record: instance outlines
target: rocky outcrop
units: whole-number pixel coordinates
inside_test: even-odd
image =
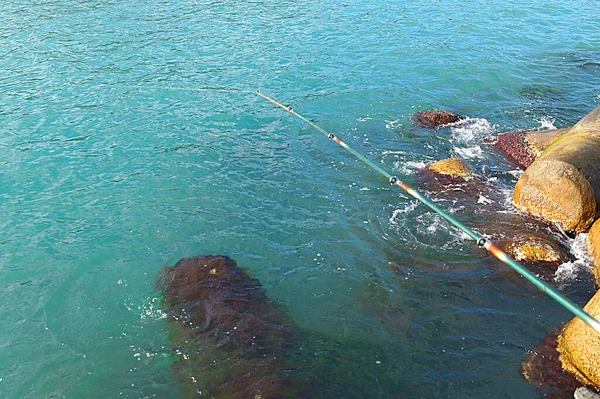
[[[600,333],[597,332],[579,318],[575,316],[566,326],[558,338],[558,345],[557,349],[560,354],[560,360],[564,370],[576,376],[578,380],[587,385],[600,389]],[[592,298],[584,308],[584,310],[597,319],[600,317],[600,290]]]
[[[261,284],[251,277],[230,258],[218,255],[210,255],[181,259],[175,266],[166,269],[159,279],[157,286],[163,293],[167,316],[177,327],[173,337],[179,353],[184,355],[173,367],[181,380],[185,397],[246,398],[260,398],[301,397],[292,378],[293,370],[287,363],[291,351],[295,348],[298,332],[284,312],[267,298]]]
[[[495,145],[501,153],[513,162],[520,168],[524,170],[528,168],[534,161],[547,148],[558,138],[568,131],[568,129],[552,129],[554,130],[534,131],[522,131],[503,133],[499,135]]]
[[[567,231],[575,233],[585,232],[589,229],[596,215],[597,205],[600,201],[600,107],[598,107],[551,144],[527,169],[516,185],[514,195],[515,206],[522,211],[556,224]]]
[[[415,114],[413,118],[417,124],[423,127],[430,128],[436,128],[445,125],[457,122],[465,118],[458,114],[453,112],[442,110],[433,110],[429,111],[422,111]]]
[[[594,265],[593,269],[593,273],[595,278],[596,285],[600,288],[600,218],[592,225],[587,238],[587,244],[588,250],[592,257]]]

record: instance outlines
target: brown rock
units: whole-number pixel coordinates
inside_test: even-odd
[[[600,333],[597,332],[579,318],[575,317],[567,324],[558,339],[558,344],[557,349],[560,354],[560,360],[565,370],[574,375],[583,383],[594,387],[600,389]],[[594,317],[599,319],[600,313],[600,290],[592,298],[584,308],[584,310]]]
[[[535,159],[535,155],[531,149],[526,143],[525,138],[526,131],[520,131],[518,132],[512,132],[500,134],[495,145],[500,151],[505,156],[515,163],[520,168],[524,170],[525,169],[532,164]]]
[[[594,264],[593,273],[596,281],[596,285],[600,287],[600,219],[598,219],[592,226],[588,234],[587,241],[588,250],[592,256]]]
[[[535,347],[531,353],[530,357],[522,364],[521,371],[526,380],[535,387],[542,397],[553,399],[572,398],[576,389],[582,385],[573,375],[563,371],[562,365],[559,359],[559,354],[556,348],[558,337],[560,330],[557,330],[546,338]]]
[[[414,115],[414,119],[420,126],[428,128],[435,128],[462,120],[464,117],[456,113],[448,111],[442,110],[434,110],[430,111],[420,111]]]
[[[535,157],[539,156],[553,143],[559,138],[563,135],[569,131],[569,129],[563,129],[557,129],[538,131],[532,131],[526,132],[525,137],[525,141],[528,146],[531,150]]]
[[[525,172],[516,185],[514,195],[514,203],[518,209],[557,224],[565,230],[577,233],[587,231],[593,222],[600,199],[600,107],[598,107],[566,133],[552,143]]]
[[[515,206],[522,211],[555,223],[566,231],[578,233],[587,231],[593,221],[596,211],[596,205],[593,189],[588,180],[571,164],[551,159],[540,159],[530,166],[515,186],[514,197]]]
[[[535,131],[522,131],[503,133],[499,135],[495,145],[501,153],[512,161],[520,168],[524,170],[532,164],[535,159],[559,137],[568,131],[568,129],[553,129],[555,130]]]
[[[298,333],[285,313],[268,299],[261,284],[251,277],[230,258],[218,255],[210,255],[181,259],[175,266],[166,269],[158,281],[157,286],[163,293],[168,318],[178,327],[174,336],[175,344],[181,347],[180,352],[186,354],[173,366],[181,378],[186,397],[198,397],[198,392],[202,392],[201,396],[220,398],[259,398],[300,397],[292,378],[293,369],[286,363],[295,344]]]
[[[563,263],[568,260],[568,256],[563,249],[559,248],[556,244],[537,238],[530,238],[523,242],[513,243],[508,247],[507,252],[516,260],[520,262],[558,262]]]
[[[518,261],[528,266],[535,273],[544,277],[552,277],[559,266],[569,260],[569,254],[567,250],[557,243],[544,238],[530,236],[521,239],[517,238],[516,241],[503,245],[505,252]]]
[[[458,158],[450,158],[448,159],[440,160],[426,167],[426,169],[437,174],[450,176],[463,178],[465,180],[470,180],[474,178],[473,170],[462,160]]]

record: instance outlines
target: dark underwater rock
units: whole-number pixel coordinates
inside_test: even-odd
[[[600,389],[600,334],[578,317],[574,317],[564,328],[558,338],[558,343],[557,350],[560,354],[559,359],[564,369],[576,376],[581,381],[587,385],[596,389]],[[596,293],[585,306],[583,310],[595,318],[600,317],[600,291]]]
[[[435,128],[452,123],[455,123],[465,118],[457,113],[443,110],[432,110],[430,111],[421,111],[416,113],[413,118],[417,124],[423,127],[430,128]]]
[[[550,335],[537,345],[531,353],[530,357],[522,364],[521,371],[526,380],[535,387],[542,397],[550,399],[563,399],[572,398],[576,389],[582,385],[574,376],[563,371],[562,365],[559,359],[559,354],[556,348],[560,329]]]
[[[183,357],[173,366],[182,382],[185,397],[238,398],[274,398],[299,397],[300,393],[291,375],[294,370],[287,365],[290,352],[296,349],[298,332],[288,316],[265,295],[265,290],[257,280],[252,278],[229,257],[217,255],[208,255],[182,259],[172,267],[165,269],[157,284],[158,289],[162,290],[168,319],[172,320],[176,327],[173,337]]]

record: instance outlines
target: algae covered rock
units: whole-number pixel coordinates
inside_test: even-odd
[[[595,387],[596,389],[600,388],[600,334],[580,319],[576,317],[571,320],[566,326],[558,338],[558,345],[557,349],[560,354],[560,360],[565,370],[574,375],[584,384]],[[599,290],[583,309],[595,318],[600,318],[600,290]]]
[[[544,240],[533,238],[525,241],[511,244],[506,251],[516,260],[520,262],[566,262],[568,257],[564,250],[561,249],[552,243]]]
[[[553,275],[560,265],[570,260],[568,250],[554,241],[540,237],[529,236],[525,238],[520,238],[504,246],[504,251],[517,261],[527,265],[535,267],[534,272],[545,277]]]
[[[436,128],[445,125],[457,122],[465,118],[457,113],[443,110],[432,110],[430,111],[420,111],[414,115],[414,119],[418,125],[428,128]]]
[[[264,288],[233,260],[225,256],[215,255],[207,255],[190,258],[184,258],[171,268],[166,268],[159,278],[157,286],[163,293],[167,317],[176,326],[173,336],[174,343],[183,357],[173,365],[174,371],[181,380],[184,397],[243,398],[267,398],[301,397],[300,391],[293,377],[294,369],[288,363],[290,353],[296,348],[298,332],[288,316],[266,296]]]
[[[600,287],[600,218],[592,225],[587,238],[587,243],[588,249],[593,259],[594,264],[593,273],[596,281],[596,285]]]
[[[565,372],[559,359],[559,352],[556,350],[558,337],[560,330],[556,330],[542,341],[531,351],[527,360],[522,363],[521,372],[524,377],[529,383],[535,387],[542,397],[551,399],[568,398],[573,398],[574,393],[582,384],[571,374]]]
[[[546,149],[558,138],[568,131],[568,129],[552,129],[554,130],[532,131],[522,131],[503,133],[499,135],[495,145],[501,153],[516,164],[520,168],[524,170],[528,168],[534,161]]]
[[[578,233],[587,231],[594,220],[600,196],[600,107],[598,107],[566,133],[551,144],[533,163],[525,172],[516,185],[514,195],[515,206],[522,211],[555,223],[566,231]]]
[[[468,165],[462,160],[458,158],[450,158],[448,159],[440,160],[426,167],[426,170],[441,175],[463,178],[462,179],[466,180],[472,180],[474,177],[473,171],[469,165]]]

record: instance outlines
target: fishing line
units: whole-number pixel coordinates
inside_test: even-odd
[[[123,86],[119,85],[118,87],[125,89],[129,89],[144,90],[144,89],[151,90],[156,90],[179,91],[187,91],[208,92],[231,93],[252,93],[255,91],[251,90],[230,89],[215,87],[189,88],[181,87],[150,86]]]
[[[268,101],[285,110],[308,124],[351,153],[374,170],[386,178],[389,183],[399,187],[441,216],[453,225],[465,233],[475,241],[479,247],[485,248],[491,254],[510,267],[573,314],[581,319],[595,330],[600,333],[600,322],[551,286],[544,282],[522,265],[514,260],[498,247],[489,240],[478,234],[462,223],[447,213],[427,198],[407,185],[396,176],[390,174],[349,146],[333,134],[328,132],[296,112],[290,107],[286,106],[267,96],[257,90],[256,94]]]

